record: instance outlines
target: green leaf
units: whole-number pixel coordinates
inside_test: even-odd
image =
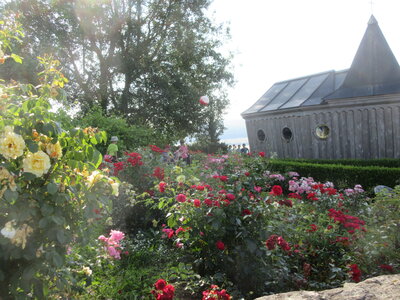
[[[61,267],[63,264],[63,260],[62,256],[58,253],[57,252],[53,252],[53,262],[57,267]]]
[[[17,200],[18,198],[18,192],[14,191],[12,191],[9,189],[8,189],[4,192],[3,196],[7,202],[11,203]]]
[[[25,141],[28,148],[30,152],[35,153],[39,150],[39,148],[38,144],[31,140],[26,140],[28,141]]]
[[[66,240],[66,238],[63,230],[58,230],[57,233],[57,240],[62,244],[64,244]]]
[[[62,217],[56,216],[51,216],[51,218],[53,221],[54,222],[59,225],[63,225],[64,221]]]
[[[101,153],[97,150],[95,150],[93,154],[92,160],[91,161],[95,166],[97,169],[101,163],[103,158]]]
[[[48,222],[48,221],[47,217],[42,218],[39,222],[39,228],[45,228],[47,226]]]
[[[15,62],[22,64],[22,60],[23,58],[13,53],[12,55],[11,53],[11,58],[13,58]]]
[[[55,130],[52,124],[48,123],[47,123],[43,125],[43,131],[45,135],[50,136],[54,135]]]
[[[23,178],[27,181],[31,181],[35,179],[36,179],[37,176],[35,174],[27,172],[24,172],[23,174]]]
[[[56,192],[57,194],[58,188],[57,184],[56,184],[52,182],[47,185],[47,190],[49,194],[54,195]]]

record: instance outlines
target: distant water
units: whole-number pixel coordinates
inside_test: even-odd
[[[247,146],[249,144],[248,142],[248,138],[246,137],[241,137],[239,138],[222,139],[221,138],[221,142],[225,143],[229,145],[235,145],[240,144],[241,146],[244,142]]]

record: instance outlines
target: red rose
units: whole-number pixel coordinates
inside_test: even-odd
[[[259,156],[261,157],[265,157],[265,152],[259,152]]]
[[[197,186],[196,189],[200,191],[202,191],[206,188],[203,186]]]
[[[283,191],[281,186],[277,185],[274,185],[272,188],[272,189],[270,193],[271,195],[278,196],[282,195]]]
[[[233,201],[235,199],[235,195],[234,195],[230,193],[228,193],[227,195],[226,193],[226,198],[231,201]]]
[[[177,201],[182,203],[185,202],[186,202],[186,196],[183,194],[178,194],[176,197],[176,199]]]
[[[220,251],[221,249],[221,251],[225,249],[225,244],[221,241],[220,240],[216,242],[216,246]]]
[[[358,267],[357,264],[353,264],[349,266],[351,270],[349,273],[351,274],[352,278],[353,281],[356,282],[360,282],[361,280],[361,272]]]
[[[250,176],[250,172],[245,172],[245,174],[244,172],[245,176]]]
[[[249,215],[253,214],[252,213],[249,209],[244,209],[242,212],[242,216]]]
[[[220,176],[219,178],[222,182],[226,182],[228,179],[228,177],[226,176]]]
[[[158,279],[154,285],[157,290],[163,290],[166,286],[167,284],[165,280],[163,279],[159,279],[159,281]]]
[[[195,207],[200,207],[201,205],[201,201],[199,199],[195,199],[194,198],[193,203]]]

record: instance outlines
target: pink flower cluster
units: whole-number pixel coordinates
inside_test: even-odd
[[[359,194],[364,192],[364,191],[361,185],[357,184],[359,185],[355,185],[353,189],[345,189],[345,191],[344,191],[347,196],[350,196]]]
[[[108,238],[103,235],[99,236],[97,239],[101,241],[106,245],[104,246],[109,255],[115,259],[121,259],[122,248],[120,244],[120,242],[124,239],[125,235],[123,232],[115,230],[111,230],[110,235]]]

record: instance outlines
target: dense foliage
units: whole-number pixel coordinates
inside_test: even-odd
[[[162,135],[174,140],[196,133],[208,133],[213,140],[223,128],[221,116],[228,102],[224,87],[232,84],[232,75],[229,69],[229,59],[220,53],[220,47],[228,35],[223,28],[214,24],[207,16],[207,10],[211,1],[207,0],[126,0],[112,1],[17,0],[6,2],[2,10],[17,12],[26,32],[25,42],[20,51],[29,63],[28,69],[0,68],[0,72],[8,78],[20,78],[22,73],[29,73],[23,77],[36,85],[37,77],[28,74],[35,70],[34,59],[37,53],[48,53],[60,60],[65,74],[71,81],[68,91],[69,101],[77,101],[84,113],[97,106],[107,115],[113,114],[123,117],[130,124],[154,128]],[[211,100],[210,107],[199,106],[197,102],[202,95],[208,95]]]

